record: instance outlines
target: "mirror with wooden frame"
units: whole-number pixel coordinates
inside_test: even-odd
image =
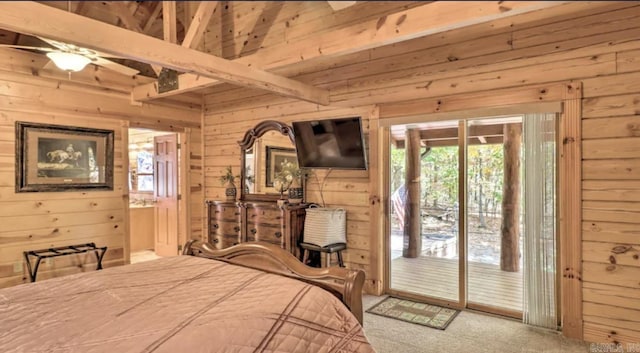
[[[283,162],[297,162],[293,129],[289,126],[281,122],[270,120],[265,120],[246,132],[243,139],[239,143],[241,151],[241,167],[240,200],[247,201],[275,201],[281,197],[281,192],[275,188],[279,185],[274,178],[277,174]]]

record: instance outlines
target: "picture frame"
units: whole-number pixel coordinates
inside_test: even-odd
[[[280,147],[266,146],[266,168],[265,187],[272,187],[274,186],[273,182],[277,173],[281,171],[281,166],[283,162],[287,161],[291,161],[297,163],[297,159],[296,150],[292,148],[284,148]]]
[[[16,192],[46,192],[98,190],[113,190],[114,170],[114,131],[81,127],[76,127],[26,122],[16,122]]]

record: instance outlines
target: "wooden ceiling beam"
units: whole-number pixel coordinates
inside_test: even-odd
[[[324,105],[329,103],[329,90],[322,89],[257,69],[249,68],[242,64],[234,62],[118,27],[107,24],[34,2],[0,2],[0,28],[36,36],[41,36],[122,57],[210,78],[219,79],[236,85],[265,90],[281,95]]]
[[[111,1],[107,3],[111,9],[114,14],[120,19],[125,28],[134,31],[138,33],[143,33],[143,29],[138,21],[131,12],[130,8],[127,5],[127,3],[119,1]],[[152,68],[156,75],[159,75],[163,67],[156,65],[151,65]]]
[[[127,3],[119,1],[111,1],[107,3],[111,10],[120,20],[125,28],[142,34],[143,30],[138,21],[131,12],[131,9],[127,5]]]
[[[149,31],[162,10],[162,4],[159,2],[154,2],[153,5],[154,6],[149,17],[146,21],[142,28],[142,33],[148,34]]]
[[[410,9],[385,16],[375,20],[368,21],[306,39],[298,44],[285,43],[261,50],[254,54],[234,60],[245,65],[266,70],[278,68],[320,57],[343,55],[443,32],[553,7],[565,4],[568,1],[485,1],[463,2],[436,1]],[[132,95],[133,100],[141,101],[174,95],[218,84],[217,80],[203,79],[199,80],[180,78],[180,82],[191,82],[197,86],[185,86],[181,85],[179,89],[159,94],[152,85],[142,85],[134,88]]]
[[[162,1],[163,21],[163,28],[164,40],[171,43],[177,43],[177,26],[176,5],[176,1]]]
[[[201,1],[185,35],[182,45],[183,47],[194,48],[198,46],[201,40],[205,30],[215,10],[218,3],[217,1]]]
[[[87,10],[87,6],[86,6],[88,1],[76,1],[76,6],[74,10],[74,11],[76,14],[84,16],[86,14]]]

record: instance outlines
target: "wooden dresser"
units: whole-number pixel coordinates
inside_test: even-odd
[[[209,233],[208,238],[208,242],[214,245],[217,249],[221,249],[238,244],[242,241],[240,228],[241,220],[241,211],[236,202],[207,201],[208,209],[208,227]]]
[[[278,245],[300,258],[301,254],[299,246],[302,236],[306,204],[278,206],[275,202],[263,201],[244,201],[236,202],[207,200],[208,210],[208,226],[209,232],[208,241],[219,249],[225,248],[242,242],[257,241],[263,241]]]

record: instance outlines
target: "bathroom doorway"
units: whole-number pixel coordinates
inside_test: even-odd
[[[173,256],[178,254],[179,234],[179,172],[180,168],[179,141],[181,134],[173,132],[156,131],[147,129],[130,128],[128,137],[129,165],[128,181],[129,191],[129,231],[130,257],[131,263],[146,261],[165,256]]]

